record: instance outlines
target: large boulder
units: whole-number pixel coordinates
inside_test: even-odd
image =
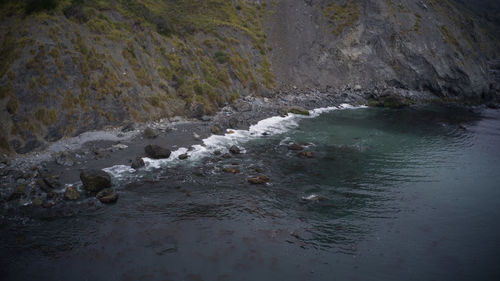
[[[235,145],[232,145],[229,150],[232,154],[239,154],[241,153],[241,149]]]
[[[111,187],[111,178],[109,174],[101,170],[93,169],[88,169],[90,170],[85,170],[80,173],[80,178],[83,184],[84,189],[90,192],[98,192],[103,189]]]
[[[145,148],[145,152],[148,157],[154,159],[160,159],[169,158],[171,152],[170,150],[157,145],[147,145]]]

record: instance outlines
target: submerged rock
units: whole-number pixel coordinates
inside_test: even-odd
[[[310,202],[318,202],[322,200],[323,198],[321,196],[314,194],[310,194],[312,195],[305,196],[301,198],[302,200]]]
[[[270,179],[266,176],[262,175],[258,175],[260,176],[251,177],[247,179],[249,183],[254,184],[264,184],[270,181]]]
[[[96,194],[96,198],[102,203],[107,204],[116,202],[118,199],[118,195],[114,190],[110,188],[107,188],[102,190]]]
[[[233,154],[240,154],[241,152],[240,148],[235,145],[234,145],[230,147],[229,151]]]
[[[231,173],[233,174],[240,173],[240,170],[236,168],[228,167],[224,168],[223,167],[223,171],[226,173]]]
[[[145,152],[148,157],[154,159],[162,159],[169,158],[171,152],[170,150],[157,145],[147,145],[145,148]]]
[[[302,151],[304,152],[300,152],[299,155],[300,156],[306,158],[312,158],[314,157],[314,153],[310,151]]]
[[[178,159],[183,160],[187,159],[189,156],[187,153],[183,153],[185,154],[180,154],[178,157]]]
[[[288,149],[290,150],[299,151],[304,149],[305,148],[301,145],[294,143],[289,145],[288,144]]]
[[[157,131],[149,127],[146,127],[143,133],[144,137],[148,139],[152,139],[156,138],[159,134]]]
[[[80,199],[81,196],[76,187],[72,186],[70,186],[65,190],[64,197],[67,201],[68,200],[72,201]]]
[[[90,192],[98,192],[103,189],[111,187],[111,178],[109,174],[101,170],[93,169],[85,170],[80,173],[80,178],[83,184],[84,189]]]
[[[145,166],[145,163],[141,157],[137,157],[132,161],[131,166],[131,168],[136,169],[136,170],[140,168]]]

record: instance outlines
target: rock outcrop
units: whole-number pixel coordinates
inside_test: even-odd
[[[98,192],[103,189],[111,187],[111,178],[109,174],[101,170],[93,169],[85,170],[80,173],[80,178],[83,184],[84,190],[91,192]]]

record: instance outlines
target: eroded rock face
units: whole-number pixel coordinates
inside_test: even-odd
[[[171,152],[170,150],[157,145],[147,145],[145,148],[145,152],[148,157],[154,159],[162,159],[169,158]]]
[[[80,173],[80,178],[83,184],[84,190],[91,192],[98,192],[103,189],[111,187],[111,178],[109,174],[101,170],[93,169],[85,170]]]

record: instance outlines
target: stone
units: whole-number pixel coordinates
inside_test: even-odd
[[[57,189],[62,187],[62,185],[60,181],[59,182],[59,177],[50,173],[47,171],[40,171],[39,169],[39,174],[43,181],[48,187]]]
[[[149,127],[146,127],[143,133],[144,137],[148,139],[152,139],[156,138],[159,134],[157,131]]]
[[[222,133],[222,129],[217,125],[213,125],[211,128],[211,133],[217,135],[221,135]]]
[[[207,115],[203,115],[201,118],[201,120],[206,122],[211,121],[212,117]]]
[[[247,181],[252,184],[264,184],[270,181],[270,179],[266,176],[262,175],[258,175],[258,176],[248,178]]]
[[[145,148],[145,152],[148,157],[154,159],[162,159],[169,158],[171,152],[170,150],[157,145],[147,145]]]
[[[241,152],[240,148],[235,145],[233,145],[229,148],[229,152],[231,152],[233,154],[240,154]]]
[[[300,156],[306,158],[312,158],[314,157],[314,153],[310,151],[302,151],[304,152],[300,152],[299,155]]]
[[[74,166],[76,162],[74,155],[72,153],[65,151],[56,155],[55,160],[55,161],[58,165],[71,167],[69,166]]]
[[[145,166],[145,163],[141,157],[137,157],[132,161],[131,166],[131,168],[136,169],[136,170],[140,168]]]
[[[98,192],[103,189],[111,187],[111,178],[109,174],[101,170],[93,169],[88,169],[90,170],[85,170],[80,173],[80,178],[83,184],[84,190],[91,192]]]
[[[67,201],[68,200],[72,201],[80,199],[81,196],[76,187],[72,186],[70,186],[65,190],[64,197]]]
[[[362,90],[362,86],[360,85],[355,85],[354,90],[358,92]]]
[[[223,153],[219,150],[215,150],[214,152],[214,156],[215,154],[217,156],[222,154]]]
[[[187,159],[189,156],[187,153],[183,153],[185,154],[180,154],[178,157],[178,159],[183,160]]]
[[[106,204],[115,203],[118,199],[118,195],[114,190],[110,188],[107,188],[102,190],[96,194],[96,197],[101,203]]]
[[[294,143],[289,145],[288,144],[288,149],[290,150],[299,151],[304,149],[304,147],[298,144]]]
[[[227,168],[223,168],[223,171],[226,173],[231,173],[233,174],[240,173],[240,170],[236,168],[230,167],[225,167]]]

